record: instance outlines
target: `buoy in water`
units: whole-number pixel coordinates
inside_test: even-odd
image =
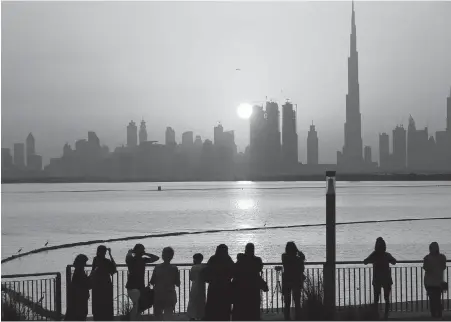
[[[161,191],[161,186],[158,186],[158,191]]]

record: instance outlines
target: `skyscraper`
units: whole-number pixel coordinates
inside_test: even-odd
[[[380,168],[387,169],[389,166],[389,160],[390,156],[389,149],[389,135],[385,133],[381,133],[383,134],[379,134],[379,152],[380,162],[379,164]]]
[[[284,161],[289,164],[298,164],[298,138],[296,130],[296,112],[293,108],[293,104],[287,101],[282,107],[282,153]]]
[[[341,163],[347,168],[358,168],[362,163],[362,148],[361,125],[361,118],[359,92],[358,69],[358,54],[356,44],[356,28],[355,19],[354,2],[352,2],[352,16],[351,20],[352,30],[350,37],[350,55],[348,59],[348,93],[346,96],[346,121],[344,127],[344,144],[343,151],[340,158],[337,162]]]
[[[142,120],[140,125],[139,136],[139,144],[140,144],[147,141],[147,135],[146,124],[144,120]]]
[[[187,131],[182,134],[182,146],[188,147],[192,146],[194,142],[193,133],[192,131]]]
[[[19,168],[24,168],[25,166],[25,147],[23,143],[15,143],[14,146],[14,165]]]
[[[451,132],[451,87],[450,89],[450,94],[448,98],[447,99],[447,131],[450,132]]]
[[[264,160],[265,153],[266,125],[266,121],[265,114],[263,110],[263,106],[255,105],[253,107],[253,111],[250,118],[250,143],[249,148],[250,158],[250,162],[253,166],[252,168],[254,171],[257,164],[262,164]]]
[[[135,147],[137,146],[138,138],[137,131],[137,127],[134,121],[132,120],[127,127],[127,146],[130,147]]]
[[[372,164],[372,155],[371,146],[365,146],[364,149],[364,160],[365,164],[370,165]]]
[[[397,127],[393,131],[393,154],[392,159],[393,161],[392,164],[395,170],[401,170],[406,167],[407,149],[407,144],[406,131],[402,125]]]
[[[223,126],[220,124],[219,124],[215,127],[214,128],[214,140],[213,142],[215,146],[218,146],[222,144],[223,139],[223,135],[224,131],[223,130]]]
[[[312,124],[310,127],[310,131],[308,132],[307,143],[307,164],[310,165],[317,165],[318,163],[318,141],[317,130],[316,132],[315,127],[312,122]]]
[[[429,143],[429,139],[427,126],[424,130],[417,130],[416,125],[414,120],[411,115],[409,118],[409,123],[407,135],[407,165],[410,170],[424,170],[428,167],[429,159],[429,155],[427,154]]]
[[[1,165],[2,169],[8,169],[12,167],[13,163],[13,159],[9,148],[3,148],[2,146],[1,151]]]
[[[276,102],[268,101],[270,102],[266,102],[266,146],[265,150],[266,152],[265,159],[267,163],[267,170],[276,170],[279,163],[280,163],[281,149],[280,117],[279,108]]]
[[[32,134],[33,133],[29,133],[29,134],[26,139],[26,151],[27,157],[35,154],[35,140]]]
[[[176,144],[175,135],[175,131],[171,128],[173,127],[168,127],[166,128],[165,137],[165,145],[170,146],[175,146]]]

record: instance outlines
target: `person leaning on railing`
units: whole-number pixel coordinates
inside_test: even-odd
[[[295,309],[296,321],[300,318],[301,309],[300,296],[303,285],[305,279],[304,270],[305,255],[300,251],[299,251],[294,242],[287,242],[285,252],[282,256],[283,271],[282,276],[282,291],[284,299],[284,316],[285,320],[290,320],[291,300],[291,295],[293,295],[293,299],[295,303]]]
[[[139,314],[138,307],[139,301],[141,294],[145,287],[145,268],[146,264],[155,262],[159,260],[159,257],[155,255],[146,253],[145,248],[142,244],[136,244],[133,249],[129,250],[126,256],[126,262],[128,269],[128,274],[126,286],[128,296],[129,296],[132,301],[133,305],[132,311],[130,313],[130,320],[135,320]]]
[[[446,269],[446,259],[445,255],[441,254],[439,250],[439,246],[437,242],[432,242],[429,247],[430,253],[424,257],[423,264],[423,269],[425,270],[424,283],[428,296],[429,296],[431,317],[436,318],[440,318],[442,315],[441,292],[446,291],[448,287],[444,280],[444,272]]]
[[[91,288],[91,283],[90,278],[86,275],[85,268],[88,258],[85,254],[79,254],[75,259],[73,265],[75,268],[71,281],[69,285],[67,285],[68,289],[68,300],[66,313],[65,317],[65,321],[86,321],[88,313],[88,301],[90,296],[89,291]]]

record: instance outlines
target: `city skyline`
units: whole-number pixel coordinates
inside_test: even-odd
[[[189,99],[177,92],[184,103],[174,101],[170,94],[163,102],[146,106],[137,101],[140,95],[132,95],[130,101],[119,100],[127,109],[108,107],[110,102],[103,89],[111,85],[107,82],[98,88],[96,96],[97,108],[84,103],[89,95],[82,95],[77,99],[68,87],[52,86],[59,110],[67,112],[67,117],[59,119],[50,118],[42,107],[36,110],[34,106],[41,106],[46,100],[42,93],[32,93],[27,87],[39,74],[44,65],[34,71],[19,89],[13,85],[23,77],[16,67],[22,59],[27,67],[37,63],[28,56],[37,50],[33,43],[27,45],[27,37],[32,34],[42,40],[43,49],[37,57],[44,61],[58,52],[62,61],[67,56],[53,41],[64,36],[64,23],[60,34],[53,30],[45,35],[42,28],[30,32],[30,25],[17,27],[11,19],[21,12],[37,27],[48,22],[35,20],[31,8],[38,8],[38,13],[65,12],[72,6],[20,4],[3,6],[4,36],[2,116],[2,146],[12,148],[13,143],[23,141],[23,135],[30,131],[39,139],[37,146],[47,164],[50,157],[58,155],[62,145],[67,141],[74,142],[90,130],[94,130],[106,145],[113,147],[126,143],[119,128],[125,119],[146,119],[149,140],[164,142],[164,131],[167,125],[175,128],[178,142],[183,131],[192,130],[203,138],[212,138],[211,128],[201,124],[214,124],[219,120],[229,128],[234,129],[238,150],[243,152],[249,140],[248,122],[237,119],[236,110],[238,103],[255,100],[265,96],[278,98],[280,107],[287,96],[298,105],[297,125],[299,160],[305,164],[307,160],[306,140],[310,121],[314,121],[320,139],[319,158],[321,163],[336,163],[335,152],[343,146],[343,125],[345,121],[345,96],[347,92],[347,58],[350,54],[349,45],[351,3],[304,3],[288,4],[197,4],[209,12],[218,5],[245,30],[249,27],[241,21],[246,10],[253,10],[258,18],[266,16],[273,9],[283,22],[275,38],[276,42],[255,65],[234,56],[222,66],[210,71],[212,81],[223,87],[223,93],[214,99],[214,104],[207,104],[209,112],[205,113],[205,98],[211,88],[207,86]],[[444,12],[451,7],[446,3],[373,3],[355,2],[359,60],[360,105],[362,117],[362,131],[363,145],[371,146],[373,160],[378,160],[378,134],[384,132],[390,133],[396,124],[408,125],[408,116],[412,113],[420,128],[428,126],[430,133],[445,129],[442,115],[446,114],[443,101],[448,95],[451,79],[451,67],[444,58],[450,50],[451,37]],[[178,5],[188,9],[180,18],[184,21],[194,14],[195,4],[152,4],[152,7],[164,12]],[[393,23],[402,16],[413,17],[421,13],[425,17],[420,27],[410,26],[408,21],[401,27]],[[261,30],[250,29],[246,39],[252,39],[252,49],[261,48],[260,37],[269,32],[264,25]],[[171,71],[162,80],[169,94],[183,81],[173,77]],[[303,22],[317,28],[301,32],[297,25],[306,10],[314,16]],[[195,53],[188,55],[185,62],[197,62],[205,57],[198,52],[204,42],[195,44]],[[18,48],[25,50],[13,59],[17,32],[25,38]],[[87,16],[90,25],[94,16],[103,14],[98,6],[93,4]],[[83,51],[83,60],[107,53],[94,45],[92,55]],[[292,75],[310,78],[311,84],[296,86]],[[244,86],[250,79],[259,80],[263,85],[257,89]],[[229,37],[237,37],[239,43],[243,42],[236,33],[227,32],[225,47],[234,42]],[[307,67],[305,55],[321,55],[321,61],[314,60]],[[285,53],[289,55],[288,66],[275,63]],[[155,91],[156,84],[152,80],[145,87],[150,89],[151,95],[160,96]],[[122,84],[126,85],[132,71],[124,68]],[[332,19],[334,32],[324,27],[325,19]],[[426,71],[412,62],[421,58]],[[114,4],[104,9],[119,15]],[[51,61],[49,71],[55,77],[55,62]],[[207,64],[213,63],[218,56],[213,52]],[[76,24],[81,14],[76,14],[69,17]],[[58,76],[72,75],[61,62],[64,73]],[[291,23],[284,21],[283,16],[297,18]],[[189,71],[181,62],[176,64],[185,73]],[[148,39],[159,38],[150,29]],[[325,73],[325,67],[334,72],[332,83],[330,73]],[[141,7],[124,5],[125,11]],[[78,101],[78,108],[67,111],[73,104]],[[278,46],[282,40],[289,40],[284,47]],[[310,43],[300,51],[299,46],[304,42]],[[134,41],[129,53],[138,48]],[[328,92],[328,102],[323,99],[324,91]],[[167,113],[172,114],[174,123],[168,120]],[[222,28],[222,19],[213,28]],[[144,15],[138,17],[139,24],[143,23]],[[30,115],[28,106],[32,107],[35,114]],[[427,52],[419,48],[428,44]],[[167,81],[175,82],[172,90]],[[261,74],[266,67],[268,77]],[[202,66],[200,74],[207,77]],[[243,49],[240,53],[246,56],[247,51]],[[313,77],[321,72],[322,78]],[[117,36],[123,41],[125,34]],[[295,53],[303,55],[295,59]],[[19,122],[22,126],[10,126]],[[87,118],[86,110],[92,111]],[[62,83],[67,85],[67,81],[63,78]],[[21,111],[18,116],[13,110]],[[78,123],[70,126],[69,121]],[[433,34],[426,40],[425,35]],[[387,34],[387,24],[391,29]],[[111,60],[118,58],[112,54]]]

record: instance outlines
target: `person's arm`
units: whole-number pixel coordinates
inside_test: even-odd
[[[151,284],[154,286],[155,286],[156,282],[156,267],[155,267],[152,274],[151,278],[149,282]]]
[[[364,264],[366,265],[370,263],[373,263],[374,252],[373,252],[364,260]]]
[[[112,258],[111,250],[112,249],[108,248],[108,251],[111,263],[110,270],[110,274],[112,275],[116,273],[117,273],[117,267],[113,257]]]
[[[175,267],[175,275],[176,273],[175,285],[178,287],[180,287],[180,275],[179,271],[177,267]]]
[[[396,265],[397,262],[395,258],[390,254],[388,254],[389,263],[393,265]]]
[[[305,261],[306,257],[305,259],[305,256],[302,251],[298,251],[298,256],[302,259],[300,260]]]
[[[133,250],[131,249],[129,250],[128,250],[125,260],[125,261],[127,265],[133,258]]]
[[[423,269],[427,272],[429,269],[429,265],[428,256],[425,256],[423,260]]]
[[[443,270],[446,270],[446,257],[443,253],[442,255],[441,268],[441,270],[445,271]]]
[[[155,255],[146,253],[144,255],[148,257],[146,258],[144,258],[145,263],[153,263],[159,260],[159,257]]]

